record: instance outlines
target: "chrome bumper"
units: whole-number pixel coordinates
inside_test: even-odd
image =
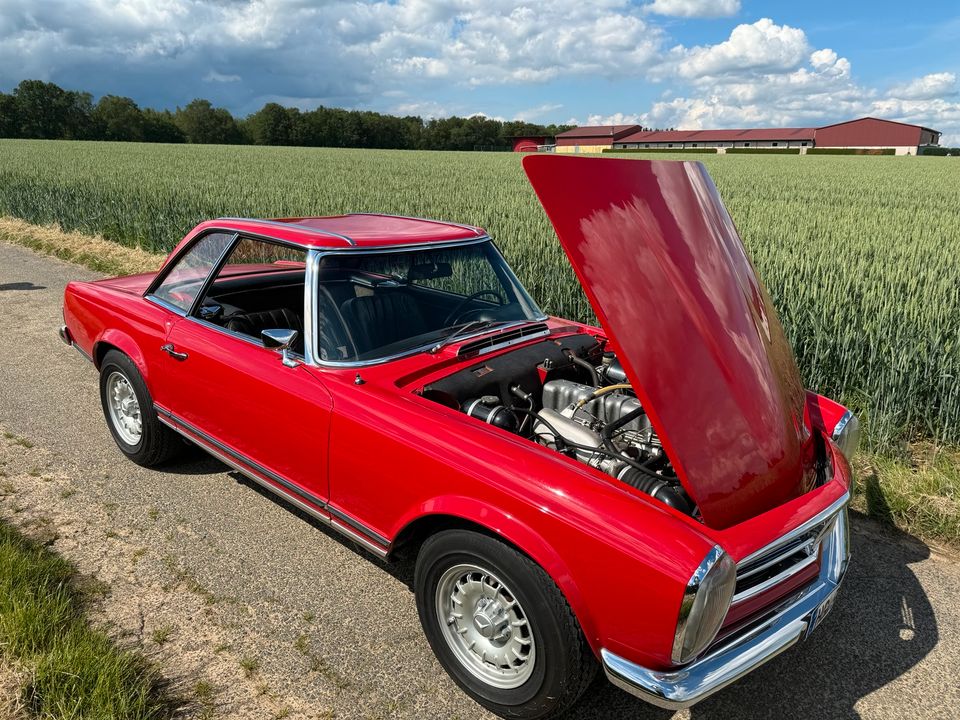
[[[66,325],[62,325],[59,329],[58,334],[61,340],[68,346],[73,345],[73,341],[69,331]]]
[[[846,505],[837,514],[823,542],[820,573],[815,581],[775,609],[769,616],[720,641],[703,656],[691,664],[673,671],[655,671],[630,662],[604,649],[600,652],[606,674],[613,684],[654,705],[675,710],[691,706],[727,686],[808,636],[830,610],[849,561],[848,518]]]

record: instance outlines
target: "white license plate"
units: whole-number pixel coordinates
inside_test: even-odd
[[[813,612],[807,633],[808,636],[820,625],[823,620],[830,612],[834,605],[837,594],[835,589],[834,592],[825,599]]]

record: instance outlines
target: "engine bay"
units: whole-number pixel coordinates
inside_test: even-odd
[[[654,429],[614,352],[606,350],[606,342],[585,333],[547,340],[483,360],[421,388],[422,397],[461,411],[469,416],[573,458],[647,494],[689,516],[700,519],[696,505],[682,487]]]

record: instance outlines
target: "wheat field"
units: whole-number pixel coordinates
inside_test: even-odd
[[[883,449],[905,439],[927,438],[960,445],[960,192],[960,163],[952,158],[699,155],[709,170],[780,313],[807,385],[844,401],[860,413],[872,446]],[[491,233],[535,298],[548,312],[580,320],[592,316],[549,224],[525,178],[517,155],[500,154],[0,140],[0,214],[100,235],[115,242],[152,251],[167,251],[198,221],[219,216],[279,217],[365,211],[440,218],[483,226]]]

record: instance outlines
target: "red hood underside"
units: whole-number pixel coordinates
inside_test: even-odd
[[[812,486],[812,442],[803,420],[805,395],[791,350],[771,303],[750,262],[735,227],[702,163],[691,162],[599,159],[536,155],[525,157],[522,163],[592,304],[685,487],[698,504],[704,520],[710,527],[725,528],[790,500]]]

